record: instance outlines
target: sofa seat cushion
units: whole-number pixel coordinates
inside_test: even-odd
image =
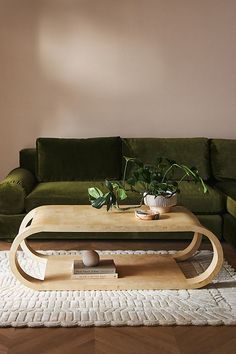
[[[106,178],[115,179],[121,178],[121,165],[122,161],[121,146],[121,141],[119,137],[107,137],[103,138],[74,139],[54,138],[37,138],[37,177],[39,182],[62,181],[83,181],[94,180],[98,181]]]
[[[73,181],[69,182],[47,182],[38,184],[34,190],[26,197],[26,210],[28,211],[38,206],[52,204],[89,204],[88,192],[88,188],[93,186],[97,187],[103,191],[105,191],[103,180],[99,182],[83,181]],[[178,204],[185,206],[195,213],[212,214],[220,213],[224,211],[224,196],[217,190],[209,186],[209,192],[204,195],[199,185],[192,182],[184,181],[181,185],[181,192],[178,196]],[[124,202],[124,204],[137,204],[140,200],[140,195],[132,192],[128,192],[129,197]]]
[[[236,181],[227,181],[223,182],[220,182],[216,184],[217,188],[218,188],[225,194],[226,198],[226,206],[227,210],[230,214],[236,218]]]
[[[88,188],[94,186],[104,191],[104,182],[84,181],[70,181],[66,182],[47,182],[39,183],[36,187],[27,197],[25,201],[26,207],[27,212],[36,207],[43,205],[48,205],[53,204],[57,205],[64,204],[89,204]]]
[[[208,185],[208,193],[204,194],[201,187],[198,183],[184,181],[180,186],[180,193],[178,196],[178,204],[182,205],[188,208],[194,213],[213,214],[217,214],[225,212],[225,199],[219,191],[213,187]]]
[[[216,214],[224,212],[225,208],[225,197],[216,189],[208,185],[208,193],[204,194],[200,185],[195,183],[191,181],[183,181],[180,185],[180,193],[177,197],[178,199],[178,204],[186,207],[195,213],[210,214]],[[138,203],[140,198],[138,194],[132,192],[128,192],[129,199],[124,201],[131,204]]]

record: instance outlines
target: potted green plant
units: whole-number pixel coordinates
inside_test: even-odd
[[[199,182],[205,194],[207,191],[207,187],[195,167],[190,167],[165,158],[158,158],[154,164],[146,164],[135,158],[125,157],[125,164],[123,177],[122,181],[113,181],[105,180],[105,185],[108,191],[104,194],[100,189],[93,187],[88,189],[91,205],[96,208],[100,208],[104,205],[106,205],[108,211],[113,205],[116,209],[126,210],[131,207],[120,207],[119,202],[127,198],[127,191],[131,191],[140,194],[140,205],[134,207],[140,207],[144,202],[153,211],[161,213],[169,212],[171,207],[177,204],[177,195],[180,191],[179,187],[182,181],[187,177],[191,177],[196,183]],[[181,175],[177,180],[173,181],[173,173],[177,170],[181,170]],[[129,163],[132,163],[132,168],[127,179],[127,171]]]

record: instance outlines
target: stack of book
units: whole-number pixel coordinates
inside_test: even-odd
[[[89,267],[85,266],[81,260],[75,260],[74,263],[73,267],[72,278],[77,279],[105,279],[118,278],[118,275],[114,261],[112,259],[108,259],[106,260],[100,260],[99,264],[97,266]]]

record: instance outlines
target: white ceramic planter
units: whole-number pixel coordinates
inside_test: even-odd
[[[175,194],[168,198],[163,196],[159,196],[155,197],[154,195],[149,195],[149,194],[144,197],[144,204],[148,206],[149,206],[150,210],[157,212],[161,214],[165,213],[170,212],[171,207],[175,206],[177,203],[177,195]]]

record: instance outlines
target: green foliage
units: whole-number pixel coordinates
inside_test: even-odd
[[[207,193],[207,188],[204,182],[195,167],[190,168],[185,165],[178,164],[174,161],[168,159],[162,158],[158,158],[155,164],[145,164],[138,160],[132,160],[134,167],[129,178],[127,179],[127,183],[131,186],[131,190],[135,190],[142,193],[158,196],[159,195],[169,197],[176,193],[180,193],[179,186],[184,179],[189,175],[195,182],[195,183],[199,182],[202,187],[204,193]],[[180,179],[174,182],[172,180],[174,172],[177,168],[182,171],[182,175]]]
[[[105,186],[108,190],[108,192],[104,194],[101,190],[95,187],[88,188],[88,192],[90,200],[92,206],[98,209],[99,209],[104,205],[108,206],[107,207],[107,211],[109,211],[112,206],[119,208],[118,201],[119,200],[123,200],[127,198],[127,195],[125,190],[121,184],[122,183],[116,182],[112,182],[108,180],[105,180]]]
[[[91,197],[95,199],[96,199],[103,196],[103,194],[101,190],[95,187],[90,187],[92,188],[88,188],[88,192]]]
[[[127,192],[128,190],[139,193],[142,195],[139,207],[142,205],[144,195],[152,195],[157,196],[161,195],[167,197],[171,197],[174,193],[180,193],[179,186],[184,179],[189,175],[196,183],[199,182],[205,194],[207,191],[207,187],[195,167],[190,168],[185,165],[178,164],[174,161],[164,158],[158,158],[155,164],[144,164],[141,160],[131,157],[124,156],[125,162],[124,172],[122,182],[105,180],[105,186],[108,192],[104,194],[101,190],[95,187],[88,188],[89,198],[92,206],[99,209],[106,204],[107,211],[111,209],[113,206],[122,210],[128,210],[129,208],[119,208],[119,200],[125,200],[127,197]],[[175,182],[171,180],[176,169],[182,170],[182,175],[180,179]],[[132,163],[132,169],[129,178],[126,178],[127,172],[127,167],[129,163]]]

